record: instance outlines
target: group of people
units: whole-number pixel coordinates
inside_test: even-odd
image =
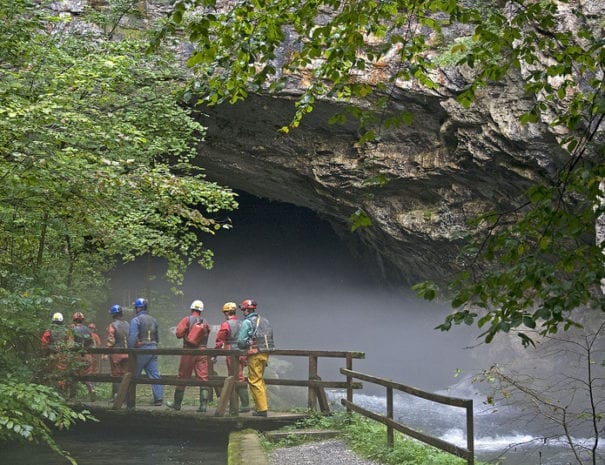
[[[231,356],[226,358],[229,373],[237,377],[239,383],[237,390],[240,403],[240,412],[250,412],[248,386],[256,407],[251,415],[267,417],[268,408],[267,395],[264,374],[270,352],[274,347],[273,330],[268,320],[257,313],[257,302],[252,299],[245,299],[239,306],[244,318],[240,320],[237,315],[238,305],[234,302],[226,302],[221,309],[224,317],[215,338],[215,349],[238,349],[242,351],[235,364]],[[135,316],[130,322],[124,321],[123,310],[120,305],[113,305],[109,311],[113,321],[107,326],[105,347],[155,349],[159,343],[159,326],[157,320],[149,314],[147,299],[137,298],[134,303]],[[63,324],[63,315],[57,312],[53,315],[51,327],[42,335],[42,346],[56,356],[55,368],[65,371],[67,363],[58,347],[70,340],[85,347],[95,346],[101,347],[101,342],[95,332],[94,324],[84,325],[84,316],[80,311],[73,314],[73,323],[67,331]],[[176,337],[183,340],[183,349],[206,349],[211,329],[207,321],[203,318],[204,304],[201,300],[194,300],[190,306],[190,314],[182,318],[176,326]],[[208,381],[209,369],[209,356],[185,354],[180,357],[177,379],[190,379],[193,374],[202,381]],[[144,372],[149,379],[160,379],[157,354],[137,354],[135,376],[139,376]],[[115,353],[109,355],[111,376],[122,379],[128,368],[128,354]],[[169,408],[180,410],[184,398],[185,386],[178,385],[175,389],[173,401],[165,402]],[[210,393],[209,387],[201,386],[198,411],[203,412],[207,410]],[[86,366],[77,374],[85,375],[96,371],[95,360],[90,354],[82,354]],[[163,384],[152,384],[153,406],[163,405]],[[93,401],[96,397],[93,383],[86,383]],[[112,399],[118,394],[119,383],[112,383]],[[247,381],[244,375],[245,365],[248,369]],[[239,367],[236,374],[234,365]]]
[[[64,326],[64,317],[62,313],[56,311],[51,318],[51,327],[43,332],[41,339],[42,349],[47,352],[54,368],[59,371],[53,373],[65,373],[69,371],[79,375],[86,375],[97,372],[99,365],[98,358],[86,353],[80,353],[66,349],[78,348],[101,347],[101,340],[96,331],[96,325],[92,323],[84,325],[85,317],[82,312],[75,312],[72,317],[72,323],[68,326]],[[66,382],[71,376],[59,376],[55,383],[59,389],[67,393],[70,398],[74,398],[76,394],[76,384]],[[96,401],[96,393],[94,384],[88,381],[84,383],[88,390],[91,401]]]
[[[222,308],[224,319],[219,328],[215,340],[215,349],[239,349],[245,352],[238,359],[237,375],[235,372],[234,361],[230,356],[226,360],[229,373],[237,378],[240,383],[246,382],[244,375],[244,366],[248,367],[247,382],[255,405],[252,415],[266,417],[268,410],[267,392],[264,380],[264,372],[267,365],[270,350],[274,349],[273,330],[268,320],[257,313],[257,302],[251,299],[245,299],[239,306],[245,319],[241,320],[237,317],[237,303],[227,301]],[[176,326],[176,337],[183,340],[183,349],[194,349],[207,348],[210,326],[202,316],[204,305],[201,300],[194,300],[190,307],[191,314],[182,318]],[[199,380],[208,381],[209,372],[208,357],[203,355],[183,355],[180,359],[177,379],[188,379],[194,374]],[[239,412],[250,412],[248,387],[240,385],[236,388],[240,403]],[[174,396],[174,400],[167,402],[167,406],[176,410],[180,410],[184,396],[185,386],[176,386]],[[200,400],[199,411],[206,412],[210,392],[208,387],[202,386],[200,390]]]

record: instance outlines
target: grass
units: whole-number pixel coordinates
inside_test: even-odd
[[[309,417],[300,421],[296,425],[283,428],[279,431],[293,431],[303,429],[328,429],[340,431],[340,437],[347,442],[348,446],[360,456],[388,465],[465,465],[465,460],[395,432],[394,437],[394,447],[391,449],[387,447],[386,438],[387,440],[386,426],[377,422],[354,413],[348,414],[343,411],[329,416],[324,416],[311,412]],[[275,448],[296,446],[309,440],[293,434],[275,444],[266,440],[262,442],[264,449],[269,450]],[[476,465],[481,465],[479,461]]]

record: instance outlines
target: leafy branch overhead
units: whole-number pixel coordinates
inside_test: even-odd
[[[83,274],[75,272],[89,260],[99,260],[99,266],[91,268],[102,273],[118,255],[127,260],[146,254],[166,258],[169,264],[169,277],[178,283],[186,266],[194,260],[207,266],[211,264],[211,253],[202,246],[197,233],[213,234],[222,226],[216,219],[217,212],[237,206],[231,190],[206,181],[201,170],[190,163],[196,153],[193,145],[205,131],[180,102],[182,75],[171,55],[160,52],[153,56],[145,55],[145,42],[129,40],[112,41],[88,32],[78,34],[59,18],[29,18],[17,14],[17,4],[3,1],[3,16],[13,21],[1,36],[3,65],[0,87],[0,114],[2,118],[0,156],[2,239],[14,245],[9,253],[0,255],[1,267],[9,272],[30,261],[38,270],[61,269],[54,261],[63,259],[62,252],[69,246],[72,272],[57,279],[71,284]],[[15,28],[24,28],[30,33],[22,38],[9,33]],[[28,2],[16,2],[24,8]]]
[[[195,261],[210,267],[213,256],[200,239],[230,225],[223,213],[237,207],[235,195],[231,190],[207,181],[201,169],[192,164],[196,145],[205,132],[182,101],[184,72],[172,53],[159,50],[155,55],[146,55],[147,41],[118,38],[120,18],[137,12],[135,2],[120,0],[105,2],[101,11],[86,9],[75,22],[34,0],[0,0],[0,313],[0,441],[23,440],[45,443],[58,453],[65,455],[52,438],[51,427],[65,428],[91,417],[65,407],[63,398],[53,389],[37,385],[41,372],[48,372],[48,360],[39,356],[40,334],[53,312],[83,311],[93,320],[95,311],[107,304],[107,274],[120,258],[124,262],[144,255],[160,257],[167,263],[167,278],[179,285],[187,266]]]
[[[321,0],[305,2],[291,0],[238,2],[206,0],[176,1],[170,22],[161,33],[185,34],[195,46],[188,62],[195,74],[190,88],[203,104],[235,103],[254,92],[278,93],[297,88],[294,118],[281,131],[293,130],[319,99],[335,99],[352,104],[370,100],[377,106],[368,112],[351,111],[360,117],[362,140],[379,142],[371,125],[388,124],[379,118],[373,121],[367,116],[386,107],[394,90],[413,84],[439,94],[441,80],[452,67],[465,71],[459,76],[469,76],[456,97],[463,106],[471,106],[481,88],[505,80],[512,72],[521,75],[534,104],[521,119],[522,123],[540,122],[550,125],[567,158],[554,160],[561,169],[549,184],[535,186],[508,211],[490,212],[470,226],[472,237],[460,256],[460,272],[444,293],[453,303],[454,311],[439,328],[447,331],[453,324],[476,324],[485,330],[482,337],[489,343],[497,334],[517,330],[525,344],[532,343],[522,328],[537,328],[543,335],[580,323],[571,317],[572,310],[587,306],[604,311],[600,287],[603,276],[601,241],[595,239],[595,227],[602,213],[600,182],[603,176],[603,138],[605,46],[598,6],[576,1],[567,2],[515,0],[503,6],[490,1],[466,2],[434,0],[387,0],[383,1]],[[441,295],[435,283],[417,284],[418,293],[430,299]],[[371,219],[360,209],[351,219],[353,229],[371,224]],[[344,122],[345,115],[335,115],[332,121]],[[399,123],[409,121],[412,115],[406,114]]]

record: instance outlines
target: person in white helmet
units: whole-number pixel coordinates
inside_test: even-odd
[[[48,356],[48,362],[46,365],[48,371],[47,374],[49,381],[53,384],[65,395],[67,394],[66,369],[67,371],[67,356],[66,351],[72,339],[70,331],[64,323],[63,313],[55,312],[52,316],[50,327],[44,331],[41,337],[41,344],[44,354]]]
[[[206,348],[210,331],[208,323],[203,319],[201,315],[204,310],[204,303],[200,300],[194,300],[190,307],[191,314],[182,318],[177,325],[176,330],[176,337],[183,340],[183,349],[195,349]],[[177,379],[189,379],[194,372],[197,378],[203,381],[208,381],[208,357],[200,355],[181,355],[177,376]],[[180,410],[184,396],[185,386],[175,386],[174,402],[169,401],[165,404],[170,408]],[[202,386],[200,389],[200,403],[198,411],[202,412],[206,412],[209,398],[209,391],[208,387]]]

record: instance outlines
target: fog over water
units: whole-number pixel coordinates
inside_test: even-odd
[[[224,302],[252,298],[258,301],[258,312],[267,317],[273,324],[277,348],[288,349],[359,351],[365,353],[365,360],[354,360],[353,369],[425,390],[463,398],[473,398],[475,403],[475,430],[476,452],[481,460],[492,459],[511,444],[537,441],[547,434],[547,426],[513,406],[493,408],[485,404],[486,394],[470,378],[495,362],[530,359],[530,352],[510,343],[512,339],[502,336],[489,345],[478,345],[477,335],[481,331],[474,327],[454,327],[446,333],[434,329],[451,310],[448,305],[424,302],[403,286],[393,286],[374,278],[367,265],[356,260],[328,223],[309,210],[241,193],[239,211],[229,213],[234,229],[219,232],[216,237],[204,237],[205,245],[215,252],[215,266],[209,271],[194,265],[187,273],[182,298],[173,297],[179,309],[173,316],[162,314],[162,319],[178,323],[193,299],[203,299],[206,309],[204,316],[215,326],[222,321],[221,309]],[[431,405],[397,395],[394,415],[411,426],[464,447],[465,443],[463,410]],[[539,442],[533,449],[515,448],[505,461],[510,465],[563,465],[571,462],[566,449],[552,441],[548,443]],[[121,268],[114,278],[115,299],[123,305],[131,305],[124,298],[124,289],[145,289],[144,274],[140,263]],[[375,411],[385,411],[385,389],[365,382],[363,392],[355,392],[355,401]],[[272,359],[269,368],[298,379],[306,375],[306,360],[295,366]],[[320,374],[323,379],[341,379],[337,369],[343,366],[342,360],[320,360]],[[157,315],[163,313],[151,299],[150,313]],[[177,346],[179,341],[163,339],[163,346]],[[337,392],[328,394],[336,399],[343,394]],[[148,270],[161,274],[161,268]],[[138,297],[129,293],[129,300]]]
[[[366,360],[354,361],[354,368],[378,376],[383,376],[424,389],[442,389],[455,382],[456,370],[472,370],[484,363],[476,358],[481,353],[464,348],[476,343],[473,332],[463,327],[446,333],[434,329],[448,312],[448,307],[425,303],[403,287],[397,290],[373,278],[368,266],[356,260],[329,225],[310,210],[257,198],[241,193],[240,210],[229,213],[234,229],[221,231],[214,237],[204,237],[205,244],[215,253],[215,266],[209,271],[195,265],[186,275],[182,304],[185,309],[193,299],[203,299],[206,308],[205,316],[212,324],[219,324],[222,320],[221,308],[224,302],[254,298],[258,303],[258,312],[268,317],[273,325],[277,347],[287,349],[340,350],[365,352]],[[141,288],[142,275],[134,276],[133,266],[127,266],[113,284]],[[175,325],[180,316],[175,314]]]

